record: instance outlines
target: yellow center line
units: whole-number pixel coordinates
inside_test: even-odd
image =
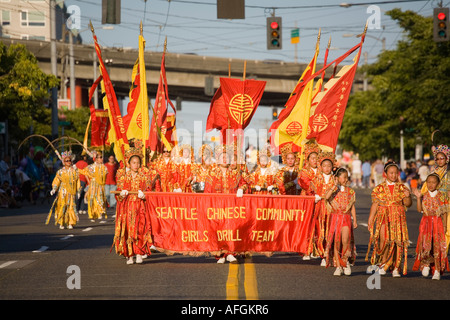
[[[239,284],[239,264],[235,264],[231,263],[229,265],[228,280],[227,278],[226,288],[227,300],[238,300],[239,296],[238,294]]]
[[[245,263],[244,265],[245,269],[245,276],[244,285],[246,297],[247,300],[258,300],[258,292],[256,275],[255,266],[250,259],[249,263]]]
[[[254,263],[253,265],[252,260],[247,258],[243,265],[244,271],[244,285],[245,295],[247,300],[258,300],[259,298],[256,273]],[[227,300],[239,300],[239,275],[241,268],[241,264],[234,264],[230,263],[229,268],[228,277],[226,285],[226,292]]]

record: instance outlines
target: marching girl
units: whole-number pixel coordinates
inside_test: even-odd
[[[448,167],[448,164],[450,160],[450,150],[448,146],[442,144],[435,147],[433,147],[433,153],[436,164],[433,169],[432,172],[437,174],[440,178],[440,182],[437,189],[444,193],[446,193],[449,198],[450,196],[450,171]],[[450,215],[447,215],[447,221],[443,223],[446,225],[446,234],[447,256],[450,243]],[[424,183],[421,190],[422,194],[426,194],[427,188],[427,183]]]
[[[257,156],[257,166],[256,170],[251,173],[249,178],[250,188],[252,194],[271,194],[276,192],[275,171],[271,166],[270,157],[270,152],[268,148],[267,149],[258,151]]]
[[[298,195],[297,182],[299,172],[297,162],[297,153],[292,151],[292,144],[287,144],[281,148],[282,161],[284,165],[276,174],[275,179],[278,189],[279,194],[284,195]]]
[[[355,204],[355,194],[354,190],[347,186],[348,180],[348,171],[344,168],[337,168],[334,173],[334,178],[335,186],[327,192],[326,197],[327,201],[326,204],[331,216],[326,248],[325,255],[328,267],[334,262],[336,266],[335,276],[340,276],[344,273],[346,275],[351,275],[351,266],[354,262],[356,257],[356,250],[353,229],[357,228]]]
[[[182,192],[192,192],[191,183],[193,177],[192,173],[195,165],[193,148],[189,145],[185,144],[181,146],[179,151],[180,153],[179,163],[176,166],[178,181],[179,182],[175,185],[175,189],[181,189]]]
[[[211,168],[214,166],[213,162],[213,150],[211,146],[205,144],[201,146],[199,152],[199,156],[201,163],[196,164],[193,168],[192,191],[198,193],[203,193],[205,189],[206,180],[210,173]]]
[[[144,192],[150,190],[152,181],[149,169],[145,167],[141,167],[143,156],[139,141],[135,141],[135,147],[127,150],[125,154],[125,160],[129,169],[119,169],[117,173],[117,191],[121,191],[117,198],[115,233],[113,243],[117,254],[122,255],[127,258],[127,264],[134,264],[133,256],[136,256],[136,263],[142,263],[143,256],[152,254],[150,250],[152,243],[150,219],[146,211],[145,198]]]
[[[80,185],[78,169],[72,165],[74,159],[74,155],[72,155],[71,151],[66,151],[61,154],[63,164],[63,168],[58,170],[52,184],[52,189],[49,193],[53,196],[58,190],[58,193],[45,223],[48,224],[54,207],[55,209],[55,225],[59,224],[61,229],[67,228],[72,229],[76,224],[78,220],[78,215],[76,209],[76,198],[80,188]]]
[[[205,193],[235,193],[237,197],[242,197],[245,190],[245,182],[241,175],[242,174],[237,174],[237,170],[230,169],[230,165],[233,160],[234,154],[233,147],[224,145],[222,146],[217,146],[215,150],[215,156],[217,161],[217,165],[212,167],[205,183]],[[216,257],[218,264],[222,264],[226,261],[233,263],[238,263],[233,253],[228,252]]]
[[[316,202],[312,224],[308,254],[322,257],[321,266],[326,266],[326,261],[324,257],[328,232],[329,229],[330,215],[326,206],[325,196],[334,186],[334,181],[332,177],[332,169],[336,162],[334,153],[321,151],[318,156],[318,160],[320,167],[320,172],[311,180],[311,188],[314,192]]]
[[[320,154],[320,149],[318,145],[314,143],[306,143],[305,146],[304,157],[305,155],[306,162],[300,172],[298,181],[301,187],[301,195],[312,195],[315,193],[311,189],[311,183],[312,179],[317,175],[318,169],[317,163],[319,152]]]
[[[408,188],[402,183],[398,182],[399,174],[399,170],[396,162],[390,161],[385,164],[384,169],[386,180],[374,188],[372,192],[372,203],[368,223],[368,227],[370,234],[370,239],[366,256],[366,262],[368,259],[369,252],[373,244],[373,252],[370,260],[372,265],[378,265],[380,274],[385,275],[387,270],[392,270],[393,277],[401,277],[399,269],[403,257],[404,260],[403,269],[404,276],[407,272],[407,251],[409,243],[408,233],[406,219],[406,209],[412,205],[411,195]]]
[[[428,276],[431,268],[433,280],[440,280],[440,276],[444,273],[445,269],[449,272],[449,264],[446,252],[447,248],[445,236],[446,230],[446,223],[448,214],[450,209],[447,194],[437,189],[441,179],[437,173],[432,173],[426,179],[428,191],[422,195],[420,191],[416,189],[412,190],[417,198],[417,210],[423,213],[419,228],[419,235],[416,250],[416,258],[412,271],[421,270],[424,277]]]
[[[103,215],[104,215],[106,219],[106,199],[105,190],[106,176],[108,172],[106,167],[103,163],[103,155],[93,150],[92,155],[94,163],[90,165],[84,169],[80,170],[81,174],[85,175],[89,182],[89,186],[86,195],[88,206],[88,215],[91,220],[91,222],[95,222],[95,219],[102,219]]]

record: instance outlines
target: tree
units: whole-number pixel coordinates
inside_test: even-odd
[[[376,63],[363,68],[368,73],[372,88],[368,91],[355,93],[350,97],[343,123],[340,138],[340,143],[344,149],[357,150],[362,158],[369,159],[380,158],[384,156],[399,160],[400,136],[400,129],[404,132],[405,151],[406,159],[414,157],[414,148],[417,143],[423,143],[427,152],[431,146],[430,138],[433,131],[439,129],[442,137],[450,137],[450,123],[448,119],[450,106],[450,42],[437,43],[433,41],[432,30],[432,18],[422,16],[412,11],[402,12],[399,8],[386,12],[393,19],[397,21],[404,31],[404,37],[398,44],[396,49],[382,52],[379,56]]]
[[[2,117],[8,119],[8,124],[10,139],[19,142],[31,133],[47,134],[51,134],[51,110],[45,107],[44,103],[49,97],[49,89],[59,84],[58,80],[55,76],[46,74],[37,66],[37,60],[33,54],[26,49],[24,45],[13,44],[8,47],[2,42],[0,42],[0,113]]]

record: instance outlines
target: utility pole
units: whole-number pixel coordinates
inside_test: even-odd
[[[50,28],[51,50],[51,71],[54,76],[57,76],[57,63],[56,40],[56,29],[55,4],[55,0],[50,0],[49,4],[50,8]],[[58,90],[56,86],[51,89],[51,96],[52,118],[51,116],[52,121],[51,125],[52,131],[52,139],[58,138]]]
[[[70,75],[70,110],[75,110],[76,106],[75,105],[75,76],[74,59],[73,38],[73,34],[71,30],[68,31],[69,37],[69,55]]]

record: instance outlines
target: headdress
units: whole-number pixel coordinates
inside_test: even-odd
[[[386,173],[388,168],[392,166],[394,166],[398,169],[399,169],[398,164],[393,161],[388,161],[384,166],[384,172]]]
[[[63,162],[66,157],[70,158],[72,162],[73,160],[74,162],[75,156],[70,150],[66,151],[65,151],[61,153],[61,159]]]
[[[271,163],[270,160],[270,158],[272,154],[271,153],[270,147],[267,145],[264,147],[257,151],[257,164],[259,167],[260,163],[260,156],[267,156],[268,160],[269,158],[268,165],[269,167]]]
[[[344,171],[348,173],[348,170],[346,168],[342,167],[333,167],[332,171],[333,175],[337,177],[340,172]]]
[[[320,165],[323,161],[328,160],[332,162],[333,168],[336,164],[336,156],[333,152],[325,151],[320,151],[318,155],[318,162]]]
[[[292,143],[288,143],[284,145],[280,148],[281,157],[282,155],[282,160],[283,164],[286,164],[286,159],[288,154],[293,154],[297,161],[297,153],[292,150]]]
[[[441,153],[445,155],[447,159],[446,162],[447,163],[449,162],[450,158],[450,150],[448,146],[446,145],[441,145],[443,144],[439,145],[435,148],[433,149],[433,153],[435,160],[436,158],[438,153]]]
[[[204,155],[209,154],[211,158],[214,156],[214,152],[212,147],[211,146],[207,144],[203,144],[200,148],[198,152],[198,155],[200,159],[202,159]]]
[[[441,180],[440,176],[435,172],[431,173],[427,176],[427,178],[428,180],[428,177],[433,176],[437,178],[438,182],[438,184]]]
[[[192,146],[188,144],[184,144],[179,147],[179,156],[182,157],[183,155],[183,151],[184,149],[188,149],[190,152],[190,156],[192,164],[193,163],[195,159],[194,150]]]
[[[231,156],[234,155],[234,149],[232,145],[219,145],[215,147],[214,152],[215,157],[218,162],[220,156],[224,153]]]
[[[143,158],[143,154],[142,150],[143,148],[143,144],[141,140],[139,139],[135,139],[134,142],[134,147],[130,147],[129,149],[125,151],[125,162],[128,163],[133,156],[138,156],[141,160],[142,162]]]
[[[317,153],[319,156],[319,154],[321,151],[320,147],[314,142],[309,142],[304,145],[304,150],[305,160],[306,158],[307,160],[311,153]]]

